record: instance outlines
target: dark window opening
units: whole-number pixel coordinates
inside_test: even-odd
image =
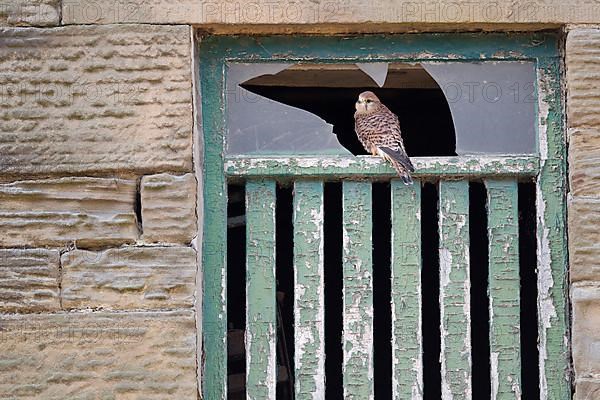
[[[374,390],[376,399],[391,399],[392,369],[392,356],[391,335],[392,331],[391,308],[391,209],[390,184],[386,183],[373,183],[372,192],[373,212],[372,216],[373,272],[373,300],[374,322],[373,330],[374,336]]]
[[[228,371],[228,399],[237,400],[245,399],[245,379],[246,373],[244,336],[246,320],[246,270],[245,266],[246,250],[245,189],[243,185],[228,185],[227,225],[227,314],[228,332],[227,337],[228,359],[227,367]]]
[[[333,126],[333,131],[341,145],[355,155],[367,154],[358,140],[354,130],[354,119],[355,103],[360,93],[367,90],[373,91],[388,108],[399,116],[404,142],[409,156],[449,156],[456,155],[456,142],[452,117],[448,103],[441,89],[429,74],[421,67],[411,65],[391,64],[385,83],[381,88],[366,74],[358,68],[351,68],[332,69],[330,64],[327,69],[314,70],[312,66],[306,70],[300,65],[286,69],[274,75],[263,75],[244,82],[240,85],[243,89],[266,98],[313,113]]]
[[[540,399],[539,386],[538,331],[537,298],[538,293],[537,282],[537,273],[536,268],[537,264],[536,217],[535,203],[536,199],[536,188],[534,182],[524,182],[519,184],[518,189],[519,229],[519,254],[521,289],[521,311],[520,315],[521,327],[521,371],[522,393],[524,400]]]
[[[441,396],[440,333],[439,281],[440,277],[439,266],[438,207],[438,191],[435,183],[426,183],[422,185],[421,202],[421,221],[422,271],[421,275],[422,289],[422,327],[423,349],[423,370],[424,400],[439,400]]]
[[[490,367],[489,316],[489,297],[488,292],[489,282],[487,214],[486,210],[487,192],[484,184],[480,182],[471,182],[469,186],[469,235],[470,245],[469,249],[471,290],[470,296],[471,314],[472,373],[473,384],[472,393],[474,399],[486,399],[491,392]]]
[[[292,188],[278,186],[276,194],[276,267],[277,297],[277,356],[278,372],[276,394],[276,400],[293,399],[294,351],[294,294],[293,251],[293,195]]]
[[[343,386],[342,363],[343,357],[342,338],[343,322],[342,283],[343,269],[342,204],[342,183],[325,183],[324,188],[324,270],[325,300],[325,372],[326,376],[325,397],[329,400],[343,400]]]

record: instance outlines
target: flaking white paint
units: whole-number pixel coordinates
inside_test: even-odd
[[[491,385],[491,400],[496,400],[497,398],[499,386],[499,380],[498,361],[499,353],[495,352],[491,352],[490,357],[490,363]]]
[[[549,229],[544,225],[545,204],[539,181],[536,185],[536,205],[538,225],[537,244],[538,274],[537,284],[538,286],[538,296],[539,340],[538,344],[539,360],[540,396],[540,400],[547,400],[548,396],[548,392],[547,381],[545,373],[545,363],[548,356],[547,351],[547,331],[551,326],[551,319],[557,317],[556,310],[550,293],[554,283],[551,268],[551,255],[549,239]]]

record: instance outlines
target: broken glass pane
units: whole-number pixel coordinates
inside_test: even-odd
[[[530,62],[485,62],[475,63],[453,62],[442,62],[438,63],[421,63],[438,83],[446,98],[451,109],[456,135],[456,151],[458,155],[487,153],[506,154],[532,154],[536,152],[535,122],[535,81],[536,77],[534,64]]]
[[[379,87],[383,87],[385,83],[387,77],[388,71],[388,63],[356,63],[356,66],[368,75],[377,83]]]
[[[251,92],[239,85],[252,79],[267,75],[273,75],[287,68],[292,64],[272,63],[229,63],[227,67],[226,86],[226,101],[228,121],[228,129],[226,141],[227,154],[287,154],[291,155],[308,154],[338,154],[349,155],[349,151],[339,143],[336,136],[333,132],[333,126],[313,113],[275,101]]]

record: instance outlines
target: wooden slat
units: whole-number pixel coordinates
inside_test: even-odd
[[[372,399],[374,394],[373,379],[373,298],[372,275],[372,207],[371,186],[370,182],[362,182],[344,181],[343,186],[343,306],[344,310],[343,321],[343,370],[344,400],[363,400]]]
[[[269,157],[231,156],[226,158],[225,169],[226,174],[233,177],[271,176],[283,178],[301,175],[307,177],[347,178],[366,177],[395,177],[396,173],[390,165],[378,157],[366,156],[332,156],[318,157]],[[535,176],[538,171],[539,161],[537,157],[527,156],[480,156],[478,157],[415,157],[411,158],[416,170],[413,176],[420,177],[433,176],[437,178],[441,177],[472,176],[482,177],[489,176]]]
[[[487,191],[488,225],[489,257],[489,285],[490,305],[489,309],[490,325],[491,400],[498,400],[519,399],[521,394],[520,375],[521,368],[520,327],[520,284],[519,259],[518,192],[518,183],[513,180],[485,180]]]
[[[471,350],[471,343],[469,251],[469,187],[467,181],[441,181],[439,185],[439,220],[440,296],[441,338],[441,350],[440,359],[441,363],[442,399],[471,399],[472,389]]]
[[[201,390],[205,399],[224,400],[227,395],[227,293],[226,276],[227,236],[227,187],[226,178],[223,173],[223,129],[219,126],[223,119],[212,117],[222,112],[224,101],[220,87],[221,80],[212,78],[222,69],[217,62],[211,62],[202,56],[202,68],[196,69],[202,72],[202,129],[205,133],[203,163],[196,166],[196,170],[203,173],[202,185],[204,193],[202,209],[204,213],[197,218],[203,223],[203,229],[198,238],[198,243],[202,245],[202,274],[198,274],[198,281],[203,285],[201,302],[202,310],[196,310],[202,317],[202,342],[197,344],[202,353],[201,378]]]
[[[571,353],[569,335],[569,293],[567,237],[566,222],[566,201],[565,196],[568,189],[567,174],[567,154],[564,136],[565,129],[564,124],[562,96],[557,96],[561,89],[561,67],[560,58],[553,56],[538,59],[539,93],[538,99],[539,121],[539,142],[541,157],[540,172],[536,182],[536,197],[537,273],[538,295],[537,303],[538,319],[538,351],[540,400],[567,399],[571,398],[571,380],[573,375],[570,360]]]
[[[325,394],[324,303],[324,247],[323,224],[324,213],[323,206],[323,181],[296,181],[294,188],[294,269],[295,273],[294,310],[295,354],[295,400],[303,400],[324,399]]]
[[[246,347],[246,391],[248,400],[275,400],[276,390],[276,324],[275,237],[275,220],[276,186],[274,181],[249,181],[246,185],[246,215],[247,219],[246,232],[246,269],[246,333],[245,337]]]
[[[393,180],[391,184],[392,228],[391,302],[392,314],[392,383],[393,399],[400,400],[417,400],[423,398],[423,376],[421,315],[421,213],[420,200],[421,188],[419,182],[415,181],[413,185],[407,186],[398,180]]]

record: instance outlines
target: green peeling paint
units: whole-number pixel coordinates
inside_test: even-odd
[[[373,377],[373,307],[372,264],[372,207],[371,182],[344,181],[343,186],[343,342],[343,366],[344,400],[366,400],[373,399],[374,394]]]
[[[303,400],[324,399],[325,393],[325,357],[324,338],[325,332],[324,309],[324,246],[323,223],[324,216],[323,203],[323,183],[319,181],[296,181],[294,187],[294,272],[295,276],[294,305],[295,359],[295,400]]]
[[[391,187],[392,246],[391,285],[392,335],[392,382],[393,400],[418,400],[423,398],[423,372],[421,318],[421,230],[420,183],[416,180],[412,186],[407,186],[398,180],[392,180]]]
[[[276,298],[275,259],[275,207],[276,201],[275,182],[271,180],[265,181],[249,181],[246,185],[246,264],[247,268],[246,279],[246,392],[248,400],[275,400],[276,374]]]
[[[227,175],[234,177],[270,176],[281,178],[292,178],[296,176],[337,178],[374,177],[395,177],[396,173],[390,165],[378,157],[364,156],[355,157],[351,156],[338,156],[334,157],[242,157],[235,157],[227,158],[225,167]],[[527,176],[535,176],[539,169],[539,161],[536,157],[520,156],[480,156],[476,157],[415,157],[411,159],[416,169],[414,177],[444,177],[467,176],[479,177],[488,176],[508,176],[512,175]]]
[[[203,168],[204,207],[202,255],[202,275],[203,288],[202,313],[203,339],[201,368],[204,399],[224,400],[226,396],[227,372],[227,349],[226,258],[227,190],[225,177],[223,173],[223,126],[220,119],[214,117],[222,114],[224,97],[218,77],[222,75],[222,65],[217,60],[201,57],[202,118],[205,151]]]
[[[470,328],[467,291],[468,281],[468,185],[466,181],[447,181],[443,179],[525,179],[537,176],[538,292],[540,400],[571,399],[567,314],[567,257],[565,224],[566,160],[558,37],[551,33],[475,33],[470,34],[414,34],[335,36],[214,36],[202,38],[199,45],[202,129],[204,141],[204,240],[202,250],[203,296],[202,303],[203,349],[201,367],[203,399],[225,399],[227,378],[226,247],[226,180],[268,179],[293,180],[298,177],[324,180],[349,179],[376,180],[394,178],[393,170],[386,163],[372,157],[224,157],[224,138],[226,130],[225,72],[226,62],[310,62],[349,63],[375,61],[405,62],[438,61],[523,60],[536,62],[538,74],[539,157],[503,156],[414,158],[416,179],[440,180],[440,259],[442,263],[441,322],[443,334],[442,375],[444,399],[469,399],[471,385]],[[345,231],[344,264],[344,398],[367,399],[373,396],[371,251],[370,183],[344,182],[344,227]],[[402,336],[410,333],[406,326],[394,326],[398,346],[406,346],[406,354],[394,353],[394,386],[395,398],[418,398],[419,373],[414,351],[418,337]],[[250,364],[268,362],[258,369],[249,370],[254,398],[270,398],[275,389],[273,356],[265,341],[260,341],[264,354],[249,353]],[[309,371],[321,366],[307,356],[318,344],[318,338],[298,337],[296,345],[304,343],[307,349],[301,357],[303,369],[297,373],[299,397],[319,389],[321,377],[310,380]],[[419,289],[414,274],[414,249],[403,256],[396,246],[393,257],[393,275],[406,280],[393,288],[406,292]],[[319,182],[298,183],[296,203],[299,221],[316,226],[303,210],[315,210]],[[266,240],[273,231],[261,231],[272,217],[272,210],[263,210],[267,216],[252,224],[249,233],[263,238],[253,262],[262,264],[274,250],[274,242]],[[318,260],[314,248],[320,240],[301,236],[298,228],[296,235],[296,264],[302,263],[303,257]],[[261,200],[249,208],[262,208],[273,195],[274,182],[252,181]],[[394,204],[405,204],[418,194],[416,187],[406,188],[393,183]],[[512,372],[503,360],[499,349],[497,378],[499,399]],[[417,332],[418,317],[394,297],[395,317],[414,320],[406,325]],[[321,322],[312,321],[309,329],[309,310],[299,302],[295,306],[309,330],[314,333]],[[274,318],[270,310],[259,312],[262,303],[249,299],[254,316],[261,320]],[[408,242],[410,232],[395,232],[394,241]],[[302,301],[317,302],[320,294],[309,291]],[[305,268],[295,279],[318,279]],[[396,214],[402,224],[409,223],[412,214]],[[258,324],[250,334],[259,335],[268,325]],[[501,314],[492,299],[492,310],[497,321]],[[249,271],[257,279],[260,270],[249,264]],[[262,291],[257,289],[248,295],[256,295]],[[496,286],[489,286],[493,297]],[[261,339],[269,337],[268,329]]]
[[[571,398],[571,378],[569,364],[568,308],[567,303],[568,294],[567,269],[568,264],[566,230],[566,151],[563,118],[562,89],[560,83],[560,59],[556,57],[546,57],[538,59],[538,73],[540,144],[540,172],[536,181],[537,191],[536,207],[537,213],[538,293],[538,301],[540,384],[540,399],[560,400]]]
[[[440,356],[442,385],[442,400],[470,400],[472,396],[470,294],[469,254],[469,185],[467,181],[440,181],[439,186],[439,242],[440,284],[441,352]]]
[[[520,315],[519,235],[518,214],[518,186],[515,180],[486,180],[488,217],[489,269],[488,284],[489,300],[491,372],[491,400],[521,399],[521,374]]]

